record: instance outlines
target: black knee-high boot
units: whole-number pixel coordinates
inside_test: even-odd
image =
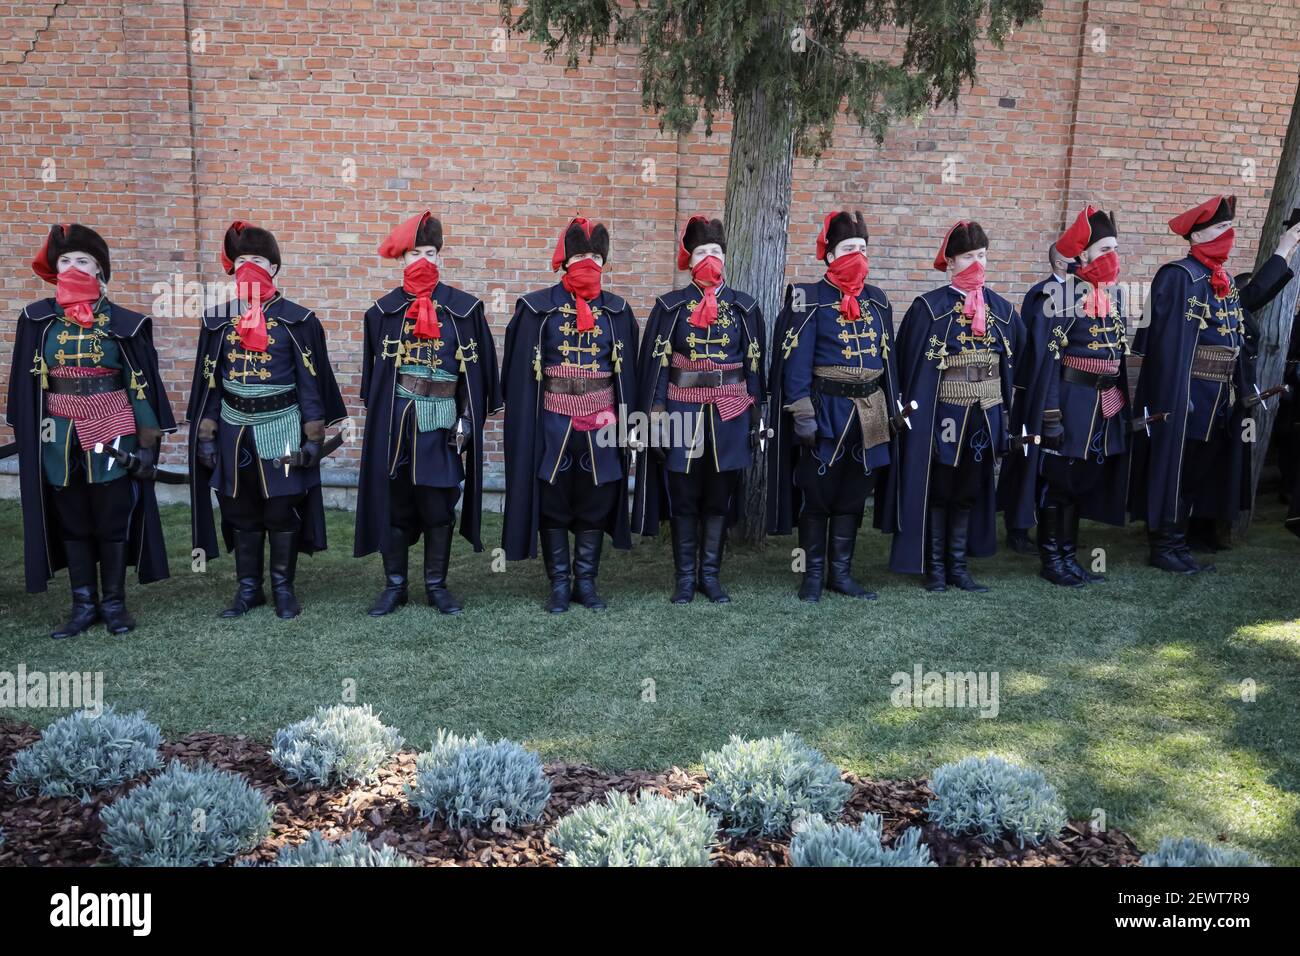
[[[409,542],[405,529],[390,526],[387,547],[381,550],[385,579],[385,585],[368,612],[370,616],[380,617],[391,613],[408,602]]]
[[[987,587],[976,582],[969,573],[968,564],[969,532],[972,512],[970,508],[950,507],[948,511],[947,583],[969,592],[983,593],[988,591]]]
[[[1092,572],[1080,564],[1077,557],[1078,537],[1080,514],[1077,502],[1071,501],[1061,505],[1060,545],[1063,564],[1077,577],[1089,584],[1105,582],[1105,575]]]
[[[670,598],[671,603],[680,605],[690,603],[693,599],[697,584],[698,541],[699,517],[693,516],[674,516],[670,518],[675,580],[674,590]]]
[[[444,614],[458,614],[464,606],[455,598],[447,588],[447,575],[449,566],[453,524],[447,524],[425,528],[425,579],[426,591],[429,604]]]
[[[1064,562],[1062,548],[1063,524],[1063,507],[1057,503],[1047,502],[1038,509],[1038,548],[1042,566],[1039,573],[1042,578],[1055,585],[1073,588],[1084,587],[1085,581],[1074,573]]]
[[[947,509],[945,505],[932,505],[927,508],[925,532],[925,542],[923,586],[928,592],[946,592],[947,518]]]
[[[64,624],[50,634],[53,639],[66,639],[82,633],[100,621],[97,585],[97,550],[94,541],[78,540],[65,540],[64,545],[67,561],[72,599],[71,615]]]
[[[852,564],[857,542],[859,519],[854,515],[833,515],[830,520],[828,555],[828,584],[832,591],[858,599],[875,600],[876,594],[862,587],[852,576]]]
[[[282,619],[292,619],[300,613],[301,609],[294,590],[298,549],[299,532],[295,531],[268,532],[270,557],[270,578],[276,614]]]
[[[110,634],[121,635],[134,630],[136,623],[125,604],[126,541],[107,542],[100,541],[98,545],[102,600],[100,604],[100,612]]]
[[[563,613],[568,611],[572,594],[572,572],[568,534],[567,528],[541,528],[539,532],[540,544],[544,562],[551,589],[544,609],[549,613]]]
[[[266,597],[263,589],[265,532],[234,530],[234,552],[237,581],[237,591],[231,606],[221,612],[219,616],[226,619],[238,617],[257,607],[265,605]]]
[[[801,517],[798,523],[798,543],[804,554],[805,569],[798,593],[799,599],[811,603],[819,602],[824,587],[827,540],[827,516]]]
[[[590,610],[604,610],[607,606],[596,591],[596,582],[598,575],[603,541],[605,532],[600,529],[584,529],[574,533],[574,590],[573,599]]]
[[[731,599],[720,584],[720,571],[725,545],[727,517],[723,515],[707,515],[701,519],[702,532],[698,576],[699,589],[711,602],[721,604],[730,603]]]

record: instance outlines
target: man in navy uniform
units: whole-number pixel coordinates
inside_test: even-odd
[[[894,358],[892,308],[882,289],[868,284],[868,230],[861,212],[836,211],[825,216],[816,241],[816,255],[828,268],[819,282],[787,286],[784,305],[773,332],[774,354],[770,375],[775,423],[775,450],[769,460],[768,525],[772,534],[788,534],[797,521],[799,547],[804,555],[804,572],[798,594],[801,601],[818,602],[824,587],[853,598],[874,600],[875,596],[852,577],[852,562],[867,495],[896,458],[897,443],[891,436],[891,422],[899,395]],[[890,531],[892,518],[877,506],[874,524]]]
[[[1004,463],[998,479],[998,507],[1003,513],[1007,531],[1007,546],[1016,554],[1036,554],[1037,550],[1028,533],[1036,523],[1036,501],[1033,496],[1037,483],[1036,471],[1028,467],[1028,460],[1023,456],[1011,456]],[[1027,333],[1043,320],[1043,312],[1062,301],[1073,265],[1069,259],[1061,254],[1054,241],[1048,247],[1049,275],[1029,288],[1024,298],[1019,313]],[[1020,408],[1026,384],[1023,380],[1026,374],[1025,362],[1021,364],[1017,372],[1019,380],[1013,384],[1012,433],[1018,435],[1021,422]]]
[[[354,556],[381,551],[386,583],[368,614],[382,617],[408,602],[408,548],[424,534],[424,581],[428,603],[444,614],[458,614],[463,606],[446,587],[456,506],[464,483],[460,533],[480,552],[484,424],[486,416],[500,410],[495,344],[479,299],[440,280],[439,260],[443,244],[443,225],[426,210],[406,220],[378,247],[380,256],[404,263],[402,284],[378,299],[365,314],[361,393],[368,415],[360,466]]]
[[[1159,269],[1152,284],[1149,306],[1150,322],[1135,335],[1133,352],[1144,357],[1135,394],[1135,407],[1168,417],[1151,425],[1149,438],[1142,429],[1134,433],[1130,504],[1131,517],[1147,522],[1152,566],[1184,576],[1214,569],[1197,561],[1190,552],[1187,536],[1189,521],[1233,523],[1240,511],[1251,506],[1251,449],[1246,421],[1252,413],[1243,401],[1254,391],[1254,375],[1245,354],[1246,338],[1245,312],[1255,312],[1276,296],[1293,276],[1286,261],[1297,246],[1296,229],[1284,232],[1275,253],[1240,291],[1224,266],[1234,242],[1235,196],[1218,195],[1170,220],[1170,230],[1190,243],[1188,255]]]
[[[346,418],[346,410],[335,381],[320,323],[313,311],[284,297],[274,284],[282,263],[278,244],[271,231],[237,220],[225,232],[221,259],[224,270],[235,277],[236,297],[204,312],[188,415],[191,424],[190,461],[193,545],[211,559],[218,555],[209,488],[217,492],[226,549],[234,551],[238,584],[234,601],[220,616],[235,618],[266,602],[263,586],[263,549],[269,538],[271,587],[277,616],[288,620],[301,612],[294,588],[298,551],[313,553],[326,547],[319,467],[326,428]]]
[[[1044,308],[1034,309],[1025,352],[1016,372],[1025,388],[1018,395],[1012,430],[1041,436],[1041,446],[1030,444],[1007,462],[1023,462],[1026,480],[1018,498],[1036,509],[1027,515],[1036,522],[1042,578],[1055,585],[1076,588],[1105,579],[1082,566],[1076,557],[1080,515],[1117,526],[1125,524],[1129,465],[1127,456],[1131,420],[1127,398],[1127,323],[1116,285],[1120,269],[1117,231],[1112,215],[1088,205],[1055,244],[1062,253],[1078,261],[1071,280],[1056,290]]]
[[[606,608],[596,588],[604,535],[609,532],[616,548],[631,548],[627,493],[630,452],[619,435],[618,416],[636,407],[637,328],[632,311],[623,299],[601,288],[602,272],[609,255],[609,235],[605,225],[577,216],[562,231],[551,260],[553,271],[564,270],[561,282],[519,298],[506,334],[502,373],[505,420],[506,495],[502,544],[508,561],[535,557],[539,540],[551,588],[545,610],[562,614],[573,600],[594,611]],[[569,534],[574,538],[572,567],[570,561]]]
[[[691,602],[697,589],[715,604],[731,601],[719,579],[727,525],[739,515],[738,494],[744,472],[753,462],[759,425],[764,413],[764,320],[754,299],[724,283],[726,239],[722,221],[694,215],[681,234],[676,260],[678,270],[690,270],[692,283],[658,298],[646,324],[638,378],[638,397],[653,421],[662,424],[645,459],[639,464],[633,512],[633,529],[646,537],[657,535],[661,518],[669,518],[676,583],[670,599],[675,605]]]
[[[73,637],[102,621],[111,635],[126,634],[136,626],[125,602],[125,568],[134,564],[141,584],[168,577],[166,555],[153,484],[161,435],[176,428],[158,369],[150,318],[115,304],[106,296],[112,268],[107,242],[92,228],[76,223],[54,226],[31,264],[36,275],[55,286],[55,295],[24,307],[16,329],[6,417],[19,447],[26,591],[43,593],[57,569],[68,566],[73,608],[68,621],[51,634],[56,639]]]
[[[941,593],[949,584],[966,591],[987,591],[970,574],[967,558],[991,556],[996,550],[994,463],[1009,450],[1007,415],[1011,402],[1016,357],[1024,339],[1024,326],[1010,302],[984,286],[989,239],[978,222],[961,220],[949,230],[932,265],[948,275],[948,283],[915,299],[899,326],[898,369],[902,393],[919,406],[912,416],[913,428],[900,434],[901,466],[891,469],[886,501],[897,521],[890,566],[897,573],[922,574],[926,590]]]

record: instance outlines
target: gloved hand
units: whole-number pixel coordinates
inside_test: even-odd
[[[473,436],[473,423],[467,415],[461,415],[449,431],[448,441],[459,455],[468,446]]]
[[[317,466],[321,460],[322,442],[307,439],[302,443],[298,455],[300,462],[296,462],[297,467],[306,468],[312,468]]]
[[[202,419],[198,425],[196,447],[196,458],[199,464],[208,469],[215,469],[216,465],[217,447],[216,441],[217,429],[217,421],[210,419]]]
[[[804,397],[786,406],[786,410],[791,413],[793,420],[793,429],[796,440],[803,446],[809,448],[815,447],[817,437],[816,414],[810,397]]]
[[[127,475],[145,480],[151,480],[156,474],[157,453],[154,447],[138,447],[127,466]]]
[[[1060,417],[1059,411],[1055,412],[1048,411],[1044,413],[1040,443],[1042,447],[1054,450],[1059,449],[1063,443],[1064,437],[1064,430]]]

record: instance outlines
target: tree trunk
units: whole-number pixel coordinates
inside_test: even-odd
[[[765,318],[770,356],[772,325],[781,308],[784,285],[793,167],[793,103],[758,87],[734,104],[725,208],[728,238],[726,271],[729,284],[754,296]],[[764,540],[766,521],[766,457],[759,454],[746,475],[741,530],[744,540],[758,545]],[[769,409],[769,419],[780,411]]]
[[[1270,203],[1255,265],[1257,271],[1273,253],[1290,210],[1300,205],[1300,87],[1298,87],[1270,199]],[[1283,380],[1291,330],[1296,310],[1298,287],[1293,280],[1266,308],[1253,317],[1258,331],[1257,381],[1261,391],[1280,384]],[[1259,481],[1275,420],[1278,400],[1274,398],[1256,408],[1256,440],[1252,453],[1252,504],[1257,493]]]

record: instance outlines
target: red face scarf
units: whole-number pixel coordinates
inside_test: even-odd
[[[723,266],[722,262],[717,256],[709,255],[700,260],[691,270],[692,278],[703,293],[703,298],[700,304],[691,315],[689,320],[692,325],[699,328],[708,328],[717,317],[718,309],[716,291],[722,280]]]
[[[953,276],[951,283],[954,287],[966,294],[962,313],[972,319],[972,334],[981,336],[986,333],[986,309],[982,290],[985,279],[985,269],[983,263],[977,260]]]
[[[562,285],[565,290],[574,295],[577,314],[577,331],[582,332],[590,331],[594,326],[594,317],[589,305],[590,301],[601,293],[601,275],[602,267],[595,259],[584,259],[572,263],[568,266],[562,280]]]
[[[1090,287],[1084,302],[1084,314],[1090,317],[1105,317],[1110,315],[1110,303],[1106,287],[1115,283],[1120,271],[1119,257],[1114,249],[1083,266],[1076,269],[1076,276],[1088,283]]]
[[[427,339],[441,339],[441,332],[432,293],[439,280],[439,271],[435,263],[426,258],[421,257],[405,267],[403,275],[403,289],[415,297],[405,314],[407,318],[415,317],[414,335],[418,338]]]
[[[856,251],[839,255],[827,268],[827,278],[842,294],[840,306],[842,316],[846,316],[855,321],[860,317],[861,310],[857,297],[861,292],[869,272],[869,260],[865,253]]]
[[[1207,242],[1196,243],[1191,246],[1190,254],[1208,268],[1212,270],[1211,285],[1216,297],[1223,298],[1227,296],[1231,288],[1231,280],[1223,265],[1231,250],[1235,236],[1235,230],[1230,227],[1216,238]]]
[[[83,328],[90,328],[94,323],[93,305],[100,297],[101,291],[98,279],[76,267],[71,267],[58,274],[56,282],[56,302],[63,308],[66,315]]]
[[[264,352],[268,342],[265,318],[261,304],[268,301],[277,293],[271,275],[259,265],[249,260],[237,267],[234,273],[238,298],[248,306],[238,321],[237,328],[243,346],[246,350]]]

